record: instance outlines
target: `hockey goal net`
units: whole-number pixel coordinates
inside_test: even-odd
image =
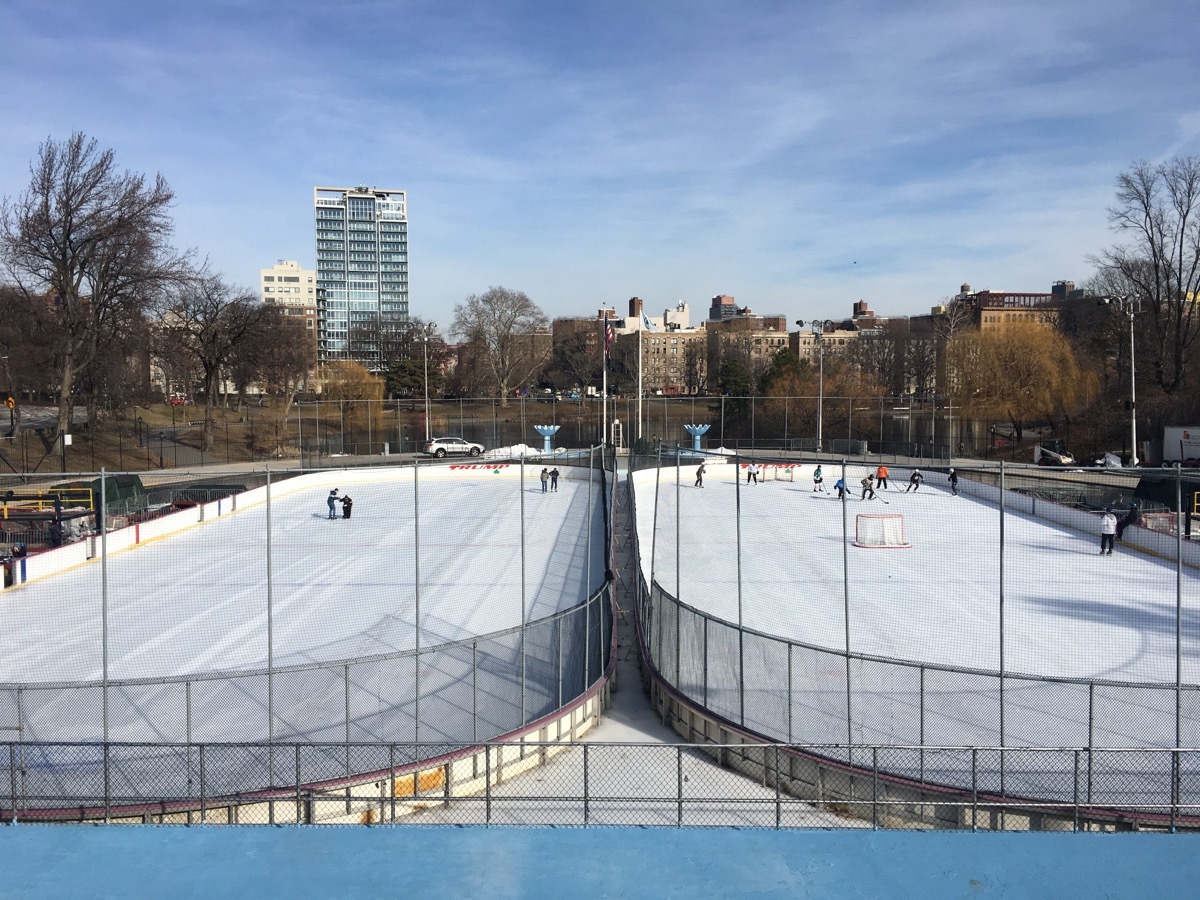
[[[1141,514],[1139,524],[1150,530],[1169,535],[1174,536],[1177,530],[1177,518],[1175,512],[1149,512]]]
[[[858,547],[904,549],[913,546],[906,539],[904,518],[902,514],[857,514],[856,520],[854,545]]]
[[[769,468],[770,475],[769,476],[771,480],[777,481],[794,482],[794,470],[792,466],[774,465]]]

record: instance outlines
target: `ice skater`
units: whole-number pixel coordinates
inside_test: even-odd
[[[1130,502],[1128,513],[1119,520],[1117,528],[1116,537],[1116,541],[1122,541],[1124,532],[1129,526],[1140,524],[1140,513],[1136,502]]]
[[[756,463],[751,462],[747,468],[747,476],[746,483],[748,484],[753,483],[758,484],[758,467]]]
[[[1100,555],[1111,555],[1113,551],[1113,546],[1117,531],[1117,519],[1113,511],[1112,507],[1107,507],[1101,518],[1101,536]]]
[[[342,518],[347,519],[351,518],[351,516],[353,501],[349,495],[345,495],[341,498],[341,502],[343,511]]]
[[[549,479],[549,471],[544,467],[541,471],[540,476],[541,491],[543,494],[547,492]]]
[[[958,497],[958,476],[954,468],[950,468],[949,471],[948,479],[953,495]]]
[[[846,488],[843,478],[839,478],[835,483],[834,488],[837,493],[837,500],[845,500]]]
[[[887,489],[889,473],[887,466],[882,464],[877,468],[876,475],[876,484],[881,489]]]
[[[823,483],[823,474],[821,465],[818,465],[814,471],[813,476],[813,492],[824,492],[825,490]]]
[[[327,498],[328,516],[330,520],[337,518],[335,507],[338,502],[338,489],[334,488],[330,492]]]
[[[870,473],[861,480],[862,492],[860,499],[864,501],[869,499],[871,500],[875,499],[874,484],[874,475]]]
[[[910,475],[908,487],[905,490],[906,493],[910,491],[917,491],[924,477],[920,472],[919,469],[914,469]]]
[[[705,464],[702,462],[699,466],[696,472],[696,478],[693,486],[703,488],[703,480],[705,472]]]
[[[557,492],[560,473],[558,469],[556,467],[550,471],[550,488],[552,492]]]

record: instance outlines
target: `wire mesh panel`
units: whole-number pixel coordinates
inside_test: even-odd
[[[487,740],[569,704],[601,676],[609,662],[611,617],[605,607],[605,475],[585,464],[561,461],[559,486],[537,507],[518,461],[309,473],[226,472],[212,485],[175,473],[150,479],[101,479],[102,488],[79,496],[106,531],[30,559],[0,615],[0,738],[16,735],[27,741],[169,742],[362,741]],[[240,792],[263,790],[279,778],[274,750],[264,762],[256,752],[240,769],[247,780],[227,787]]]

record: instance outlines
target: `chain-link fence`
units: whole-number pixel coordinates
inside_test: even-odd
[[[988,791],[1057,802],[1075,795],[1072,754],[1025,754],[1025,748],[1171,748],[1200,746],[1200,636],[1196,631],[1200,546],[1186,538],[1186,526],[1169,536],[1133,523],[1123,529],[1118,558],[1098,553],[1104,510],[1139,495],[1139,478],[1129,473],[1090,473],[1069,486],[1031,470],[959,471],[954,485],[947,470],[889,470],[889,489],[860,485],[877,467],[828,463],[818,484],[815,462],[775,461],[766,456],[708,459],[701,479],[698,455],[681,453],[675,465],[652,466],[632,475],[641,576],[638,620],[646,659],[670,691],[714,720],[769,741],[829,744],[836,763],[863,765],[855,745],[1004,747]],[[1148,754],[1162,765],[1103,773],[1102,779],[1120,787],[1101,802],[1195,801],[1195,773],[1178,757]],[[958,764],[930,767],[927,753],[900,770],[889,753],[886,771],[960,790],[971,787],[978,770]],[[828,489],[837,478],[852,486],[840,503]],[[1117,759],[1089,753],[1087,764]],[[909,479],[913,471],[924,477],[915,488]]]
[[[9,586],[0,608],[0,739],[17,739],[25,770],[45,779],[33,793],[43,801],[56,791],[78,798],[92,789],[86,765],[64,762],[46,743],[87,741],[109,763],[111,743],[482,741],[513,733],[569,705],[602,678],[610,662],[612,626],[606,521],[610,481],[598,452],[554,460],[555,477],[542,486],[538,471],[520,460],[318,472],[245,470],[172,481],[103,473],[15,485],[5,508],[5,522],[38,516],[86,523],[59,546],[8,560]],[[245,764],[209,783],[220,792],[259,791],[280,778],[272,766]],[[125,754],[110,775],[123,785],[141,784],[164,764],[150,753]]]
[[[1005,748],[588,743],[572,744],[520,741],[478,745],[373,743],[291,744],[0,744],[0,822],[108,821],[165,824],[389,824],[586,827],[707,827],[856,829],[871,828],[1052,831],[1189,830],[1200,828],[1200,798],[1193,778],[1178,796],[1141,773],[1200,770],[1196,750],[1009,749]],[[1021,796],[1000,784],[1005,766],[1066,772],[1061,791],[1050,797]],[[851,758],[856,767],[833,770],[814,764],[828,758]]]

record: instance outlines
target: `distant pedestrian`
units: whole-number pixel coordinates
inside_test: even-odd
[[[341,498],[341,502],[343,510],[343,518],[348,520],[351,516],[353,501],[349,495],[345,495]]]
[[[950,468],[949,471],[948,480],[954,497],[958,495],[958,476],[954,468]]]
[[[1116,540],[1119,541],[1123,540],[1123,532],[1130,526],[1140,524],[1141,519],[1139,510],[1136,502],[1131,502],[1127,514],[1122,517],[1118,523],[1116,535]]]
[[[330,492],[327,498],[328,518],[332,520],[336,518],[335,507],[338,501],[338,489],[334,488]]]
[[[877,469],[876,474],[876,484],[881,489],[887,489],[888,485],[887,483],[889,475],[888,468],[884,465],[881,464]]]
[[[753,483],[758,484],[758,467],[756,463],[751,462],[747,468],[747,484]]]
[[[1112,507],[1107,507],[1101,518],[1101,538],[1100,555],[1106,554],[1111,555],[1113,551],[1113,547],[1118,525],[1116,516],[1113,511]]]
[[[860,500],[871,500],[875,499],[874,484],[874,475],[870,473],[861,480],[862,492]]]
[[[547,468],[543,468],[540,474],[541,492],[546,493],[548,489],[549,475]]]
[[[550,485],[551,491],[556,492],[558,489],[558,482],[560,474],[559,469],[555,468],[550,471]]]
[[[909,484],[905,491],[906,493],[910,491],[917,491],[924,477],[920,472],[919,469],[914,469],[910,475],[909,480]]]
[[[694,485],[696,487],[703,487],[703,479],[705,472],[705,464],[702,462],[699,466],[696,472],[696,477]]]
[[[813,476],[813,492],[824,491],[823,480],[823,474],[821,465],[818,465],[814,471]]]
[[[837,493],[837,499],[844,500],[846,492],[845,482],[843,478],[839,478],[835,483],[834,488]]]

